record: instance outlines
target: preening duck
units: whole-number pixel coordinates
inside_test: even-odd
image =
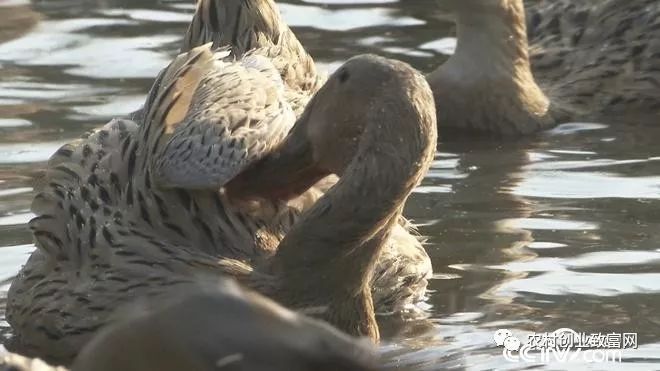
[[[126,120],[115,120],[90,136],[60,149],[51,159],[44,184],[32,204],[36,217],[30,222],[38,247],[13,283],[8,294],[7,319],[16,334],[12,346],[23,353],[69,362],[94,333],[108,323],[114,309],[138,297],[158,296],[202,273],[232,275],[244,284],[295,309],[321,317],[347,333],[379,339],[374,311],[393,303],[372,298],[372,282],[378,283],[374,270],[382,251],[396,236],[403,203],[427,170],[434,153],[436,137],[434,102],[426,80],[406,64],[372,56],[356,57],[345,64],[319,91],[284,142],[271,148],[266,143],[287,131],[273,129],[273,124],[292,116],[278,70],[257,50],[238,58],[225,50],[214,51],[206,44],[180,56],[160,74],[146,102],[141,125]],[[277,183],[277,195],[296,195],[319,179],[334,172],[342,179],[298,218],[299,210],[279,197],[253,198],[249,196],[273,193],[255,188],[255,184]],[[247,173],[239,180],[245,187],[234,201],[217,189],[240,173]],[[284,172],[291,174],[289,186],[280,179],[289,177]]]
[[[313,59],[305,49],[283,19],[274,0],[198,0],[196,12],[185,35],[181,50],[185,52],[194,47],[209,43],[216,47],[230,47],[235,55],[242,55],[250,50],[259,49],[260,55],[268,57],[279,73],[284,85],[284,98],[290,105],[298,118],[311,98],[327,79],[326,75],[318,70]],[[400,226],[396,227],[387,245],[382,252],[374,276],[374,300],[380,313],[389,313],[409,309],[411,304],[423,300],[428,280],[433,273],[430,259],[412,226],[406,219],[400,218]],[[328,177],[297,199],[302,210],[313,202],[337,180]]]
[[[273,0],[198,0],[196,11],[185,36],[181,51],[186,52],[193,48],[210,42],[215,47],[230,47],[234,55],[242,55],[250,50],[259,49],[260,55],[268,57],[279,73],[284,83],[284,96],[298,118],[313,94],[320,88],[327,78],[325,74],[317,69],[314,61],[281,16],[277,6]],[[430,259],[411,224],[403,218],[399,218],[401,226],[397,226],[390,238],[390,242],[382,251],[374,276],[374,300],[380,313],[390,313],[410,308],[410,304],[423,300],[428,280],[433,273]],[[302,210],[313,202],[330,186],[337,180],[328,177],[297,199]]]
[[[529,8],[529,22],[527,22],[523,0],[438,0],[437,4],[455,14],[457,29],[457,46],[455,54],[428,76],[437,101],[443,102],[443,110],[438,110],[439,122],[448,127],[464,131],[501,135],[523,135],[546,129],[567,120],[595,120],[607,122],[655,123],[660,116],[660,73],[655,62],[660,52],[660,3],[652,0],[555,1],[551,0],[533,2]]]
[[[365,371],[374,370],[375,355],[367,344],[355,340],[324,323],[295,313],[254,292],[246,291],[228,279],[195,281],[172,290],[165,296],[138,301],[119,311],[115,322],[98,333],[83,349],[70,368],[74,371],[94,371],[115,370],[132,371],[219,370],[282,371]],[[25,358],[15,354],[0,357],[0,371],[66,371],[63,367],[51,367],[38,360]]]
[[[186,34],[181,50],[185,52],[194,47],[209,43],[216,47],[229,47],[237,55],[242,55],[250,50],[259,49],[262,56],[268,57],[278,71],[284,83],[284,96],[298,118],[311,97],[323,84],[328,77],[317,69],[313,59],[298,40],[293,32],[282,18],[277,6],[273,0],[198,0],[197,9]],[[431,261],[411,224],[403,218],[399,218],[401,226],[397,226],[390,238],[391,242],[382,251],[374,277],[374,300],[380,313],[390,313],[409,309],[411,304],[423,300],[426,291],[427,281],[432,274]],[[334,179],[326,178],[299,198],[308,202],[298,202],[303,209],[316,200],[322,192],[334,183]]]

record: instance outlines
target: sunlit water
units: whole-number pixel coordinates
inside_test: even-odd
[[[473,370],[526,368],[660,370],[660,146],[660,127],[638,127],[632,122],[627,127],[587,123],[566,124],[533,140],[500,142],[470,140],[441,143],[432,171],[409,203],[407,212],[429,237],[428,252],[432,256],[436,273],[428,300],[430,318],[387,329],[382,352],[387,365],[406,370],[466,369]],[[29,182],[31,172],[40,168],[58,146],[109,120],[138,108],[153,78],[175,53],[192,11],[192,1],[98,0],[22,1],[0,1],[0,308],[11,280],[34,247],[26,225],[32,193]],[[432,11],[432,0],[293,0],[280,3],[283,13],[303,43],[322,66],[332,69],[352,55],[369,52],[402,59],[427,72],[452,51],[451,26],[443,15]],[[507,362],[491,337],[497,328],[508,328],[521,337],[531,332],[550,332],[563,327],[585,332],[638,332],[640,349],[623,352],[623,364],[519,364]]]

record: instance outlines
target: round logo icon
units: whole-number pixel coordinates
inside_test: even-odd
[[[513,334],[510,330],[506,329],[499,329],[494,333],[493,338],[497,346],[503,346],[506,339],[513,336]]]

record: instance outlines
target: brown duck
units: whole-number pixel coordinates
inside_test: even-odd
[[[320,317],[348,333],[378,338],[374,306],[390,304],[373,300],[374,270],[391,238],[395,240],[403,203],[423,176],[433,156],[436,138],[435,117],[432,94],[424,78],[407,65],[373,56],[355,57],[333,75],[316,95],[283,143],[268,148],[260,138],[284,135],[285,131],[273,131],[269,126],[293,114],[287,102],[280,74],[258,50],[237,59],[226,50],[214,51],[205,45],[180,56],[159,75],[145,106],[142,123],[138,126],[128,120],[115,120],[90,136],[59,150],[50,161],[46,181],[33,203],[36,218],[31,223],[38,247],[9,290],[6,316],[15,333],[13,348],[23,353],[69,362],[93,334],[110,321],[113,309],[136,298],[161,295],[203,273],[232,275],[246,285],[300,311]],[[300,193],[322,177],[335,173],[342,179],[300,217],[295,202],[282,201]],[[244,174],[228,190],[239,197],[231,199],[217,189],[240,173]],[[267,182],[276,185],[276,189],[262,189]]]

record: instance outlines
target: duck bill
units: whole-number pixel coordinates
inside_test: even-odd
[[[247,199],[256,198],[264,198],[274,200],[290,200],[302,194],[321,179],[330,173],[319,167],[315,160],[312,146],[307,137],[304,123],[299,122],[280,146],[263,159],[247,169],[227,184],[226,189],[227,195],[231,198]]]

